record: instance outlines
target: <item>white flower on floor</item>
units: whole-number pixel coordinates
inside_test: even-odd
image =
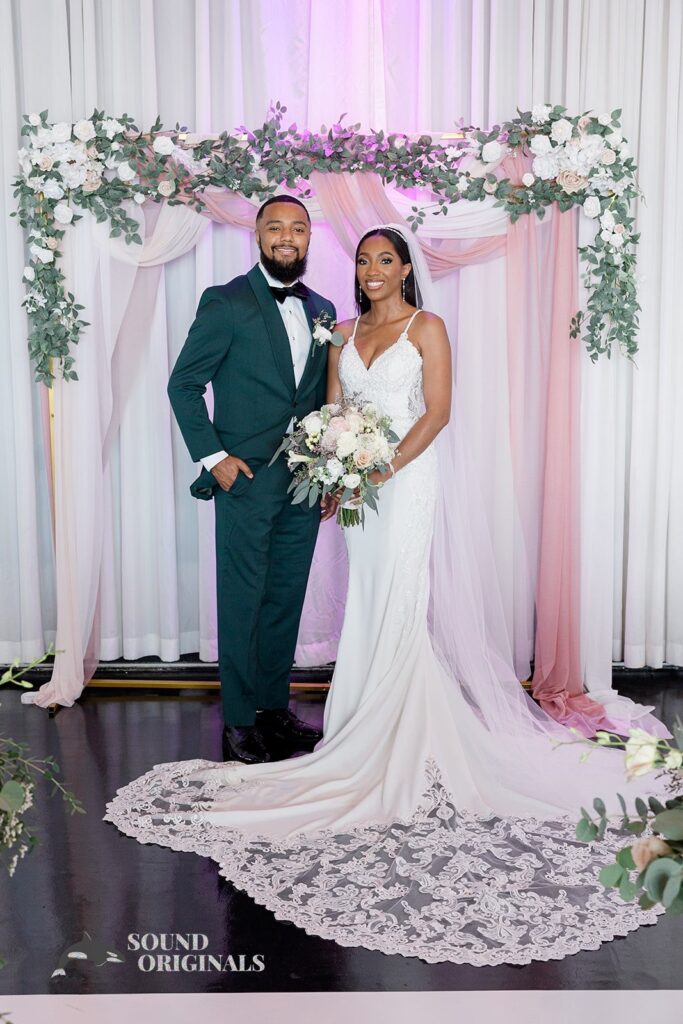
[[[625,746],[625,764],[627,776],[630,779],[649,773],[655,767],[658,756],[658,739],[640,728],[631,728],[629,732],[629,738]]]

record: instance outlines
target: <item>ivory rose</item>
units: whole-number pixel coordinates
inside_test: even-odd
[[[372,463],[373,459],[371,453],[366,449],[360,449],[355,453],[354,460],[355,465],[360,469],[367,469]]]
[[[528,172],[523,175],[522,179],[522,183],[525,187],[529,188],[534,185],[535,180],[535,176]]]
[[[661,838],[654,836],[637,838],[631,848],[631,852],[636,868],[639,872],[643,871],[651,861],[659,857],[668,856],[672,851],[671,847]]]
[[[572,137],[573,127],[570,121],[565,118],[561,118],[554,122],[551,128],[551,136],[554,141],[558,143],[565,143]]]
[[[164,180],[159,183],[157,189],[158,193],[163,196],[167,198],[173,194],[175,190],[175,186],[173,182],[169,180]]]
[[[352,474],[347,474],[342,477],[342,483],[344,487],[353,490],[359,486],[361,478],[358,473],[350,473]]]
[[[83,142],[87,142],[94,138],[96,134],[94,126],[90,120],[85,119],[79,121],[74,125],[73,132],[76,138]]]
[[[616,155],[613,150],[609,149],[605,149],[602,154],[601,158],[601,162],[607,166],[612,165],[616,160]]]

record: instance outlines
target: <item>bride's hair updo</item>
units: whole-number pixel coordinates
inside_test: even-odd
[[[403,265],[411,263],[410,252],[408,245],[402,234],[395,229],[387,227],[379,227],[367,231],[361,238],[357,246],[354,263],[356,269],[359,254],[363,244],[368,238],[380,236],[386,238],[392,245]],[[419,306],[414,272],[412,268],[405,280],[405,301],[414,306]],[[371,304],[369,299],[359,284],[355,269],[354,291],[357,308],[361,314],[367,312],[370,308]]]

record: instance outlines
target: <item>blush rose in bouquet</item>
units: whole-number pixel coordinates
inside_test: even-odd
[[[296,422],[292,433],[285,436],[270,464],[284,451],[293,477],[288,491],[293,493],[293,504],[307,501],[311,507],[317,500],[331,494],[339,498],[337,521],[343,528],[364,523],[366,506],[376,512],[379,489],[383,485],[373,483],[369,476],[377,469],[383,474],[394,472],[391,465],[399,438],[391,429],[389,417],[383,416],[375,406],[369,403],[359,406],[347,403],[342,405],[326,405]]]

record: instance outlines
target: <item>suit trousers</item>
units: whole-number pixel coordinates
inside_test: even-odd
[[[292,494],[286,492],[292,477],[282,454],[273,465],[257,467],[253,480],[241,483],[235,494],[218,489],[215,493],[218,643],[219,670],[224,721],[232,725],[254,724],[256,710],[286,708],[289,700],[289,683],[308,578],[320,522],[320,507],[318,501],[311,509],[307,503],[291,505]]]

